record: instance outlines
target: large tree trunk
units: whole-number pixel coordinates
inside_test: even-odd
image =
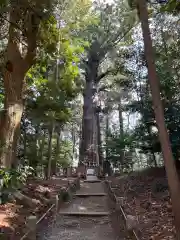
[[[41,165],[41,172],[43,176],[44,172],[44,165],[43,156],[45,147],[46,139],[46,131],[44,131],[44,132],[41,139],[40,144],[40,146],[38,154],[38,158],[39,162]]]
[[[107,113],[106,116],[105,131],[105,135],[106,149],[106,160],[108,160],[109,156],[108,142],[109,128],[109,113]]]
[[[35,173],[36,177],[38,174],[37,169],[38,171],[39,157],[38,158],[39,154],[38,156],[39,150],[39,128],[40,128],[39,124],[35,126],[35,132],[34,141],[33,148],[35,148],[31,150],[34,150],[34,155],[33,160],[32,164],[33,162],[33,166]]]
[[[23,148],[24,162],[26,160],[27,156],[27,138],[26,129],[25,127],[23,134]],[[29,164],[29,163],[28,162],[28,164]]]
[[[57,127],[56,138],[56,147],[55,154],[55,158],[52,165],[52,174],[55,175],[56,175],[57,171],[57,164],[59,156],[60,148],[61,131],[61,127],[59,126]]]
[[[175,225],[177,233],[177,239],[180,239],[180,215],[179,211],[180,193],[180,185],[175,165],[168,135],[167,130],[164,119],[164,113],[161,100],[159,83],[157,77],[155,65],[154,60],[152,43],[149,26],[148,19],[148,13],[146,4],[146,0],[138,0],[138,7],[143,34],[146,60],[148,67],[148,74],[150,85],[152,96],[154,108],[156,122],[158,127],[159,135],[164,162],[167,174],[169,187],[171,195],[172,203],[172,207],[175,218]]]
[[[120,138],[122,138],[123,140],[124,136],[124,130],[123,117],[122,112],[123,114],[122,108],[122,104],[121,97],[120,95],[118,107],[119,116],[119,120],[120,134]],[[123,166],[124,163],[124,159],[125,157],[124,155],[125,149],[121,149],[120,154],[120,162]]]
[[[151,162],[150,160],[150,164],[151,166],[153,162],[154,167],[157,167],[157,163],[155,154],[153,149],[153,145],[151,144],[152,145],[152,149],[150,153],[150,158]],[[147,130],[151,140],[150,141],[153,139],[152,132],[150,127],[148,123],[147,125]]]
[[[102,147],[101,132],[100,123],[100,119],[99,112],[96,113],[97,123],[97,135],[98,149],[99,161],[99,165],[102,166],[103,166],[103,156]]]
[[[40,163],[44,162],[43,161],[43,155],[46,139],[46,133],[45,130],[41,138],[39,151],[38,154],[38,158]]]
[[[46,178],[49,179],[50,179],[52,171],[52,140],[54,132],[55,125],[53,121],[52,124],[50,127],[49,133],[48,148],[48,156],[47,161],[48,159],[47,173]]]
[[[29,15],[34,15],[34,21],[30,21],[28,22],[26,31],[28,47],[27,48],[27,55],[22,57],[21,52],[21,47],[19,43],[21,39],[21,35],[19,30],[16,25],[21,22],[21,15],[19,12],[19,7],[15,2],[11,1],[10,7],[9,22],[9,35],[7,48],[6,55],[6,59],[4,75],[4,80],[5,98],[4,107],[5,111],[3,116],[1,117],[0,128],[0,165],[6,168],[11,168],[12,164],[13,148],[16,149],[17,141],[14,141],[14,137],[17,129],[19,128],[23,110],[23,90],[25,83],[25,76],[27,71],[29,70],[33,63],[35,55],[36,43],[38,28],[40,21],[39,17],[34,14],[29,12]]]
[[[72,151],[72,163],[74,160],[75,154],[76,140],[75,127],[73,123],[72,125],[71,133],[72,137],[72,144],[73,142]]]
[[[24,65],[21,56],[17,47],[14,43],[11,38],[13,34],[12,31],[14,31],[10,28],[8,48],[7,49],[7,54],[8,60],[6,64],[6,68],[4,74],[4,83],[5,95],[4,108],[5,110],[3,116],[1,116],[0,129],[0,158],[1,166],[7,168],[11,168],[12,162],[12,157],[14,157],[17,145],[17,141],[14,139],[15,135],[18,140],[18,129],[20,128],[20,124],[23,111],[23,89],[25,73],[23,66]]]
[[[92,125],[93,130],[93,134],[92,149],[92,154],[93,152],[92,158],[93,166],[99,166],[99,151],[98,147],[99,149],[98,136],[98,132],[97,119],[97,115],[96,110],[97,108],[95,104],[94,103],[94,108],[93,119],[92,123],[93,127]]]
[[[120,96],[118,107],[119,116],[119,120],[120,134],[122,138],[124,134],[124,130],[123,117],[122,112],[123,114],[122,107],[121,98]]]
[[[24,113],[21,119],[21,124],[20,133],[21,135],[20,140],[20,144],[23,145],[23,150],[21,156],[21,157],[23,160],[22,164],[24,165],[27,159],[27,127],[25,119],[26,121],[26,117]],[[27,163],[29,166],[29,161]]]
[[[1,142],[0,156],[1,166],[8,169],[11,168],[12,162],[12,158],[14,158],[14,154],[16,154],[17,141],[16,141],[18,138],[17,134],[19,133],[19,128],[22,114],[23,110],[23,105],[21,101],[12,102],[12,103],[8,100],[7,100],[5,105],[6,111],[4,115],[1,119],[0,130],[0,144]],[[16,135],[16,139],[14,138]]]
[[[94,112],[93,109],[93,85],[92,81],[87,81],[86,83],[86,87],[84,93],[84,102],[83,111],[82,130],[82,134],[80,150],[80,163],[92,162],[92,156],[93,154],[92,149],[93,131],[93,123],[92,125]]]
[[[79,158],[78,165],[79,167],[82,163],[83,165],[83,155],[82,157],[83,153],[83,146],[84,148],[82,141],[82,122],[81,122],[78,136],[78,140],[79,140],[78,144],[79,148],[78,157]]]
[[[17,169],[17,168],[20,163],[20,159],[18,155],[17,148],[17,146],[21,144],[20,140],[19,142],[20,138],[20,133],[21,135],[20,127],[20,123],[19,125],[16,129],[14,135],[12,150],[13,154],[12,155],[12,168]]]
[[[86,69],[86,83],[84,91],[84,104],[83,109],[82,130],[82,135],[80,149],[80,160],[79,158],[80,163],[84,163],[91,164],[93,156],[96,154],[96,150],[95,146],[92,145],[93,143],[94,127],[93,129],[94,109],[94,105],[93,101],[94,93],[94,88],[96,83],[98,72],[99,60],[97,56],[97,53],[91,52],[88,58],[88,65]]]
[[[152,162],[153,160],[154,167],[158,167],[158,166],[157,162],[156,157],[154,150],[151,154],[152,156]]]

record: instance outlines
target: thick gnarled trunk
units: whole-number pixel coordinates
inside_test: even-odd
[[[15,138],[18,138],[19,128],[22,114],[23,110],[23,105],[21,101],[18,102],[11,103],[7,102],[6,106],[5,104],[6,110],[2,120],[1,118],[1,127],[0,125],[1,130],[0,135],[1,133],[1,150],[0,152],[1,166],[8,169],[11,168],[12,162],[12,158],[13,160],[15,153],[16,155],[16,150],[17,142]]]
[[[109,156],[108,142],[109,128],[109,113],[108,111],[105,117],[105,136],[106,150],[106,160],[108,160]]]
[[[56,135],[56,141],[55,156],[54,161],[52,163],[52,175],[56,175],[57,171],[58,160],[60,151],[60,147],[61,135],[61,127],[59,126],[57,126]]]
[[[72,150],[72,163],[74,161],[75,155],[76,140],[76,136],[74,127],[75,127],[73,123],[72,125],[71,133],[72,139],[72,145],[73,143]]]
[[[93,100],[95,92],[96,81],[97,80],[98,72],[99,60],[95,53],[92,52],[89,56],[88,61],[88,65],[86,69],[86,83],[84,91],[84,97],[83,113],[82,126],[82,134],[80,148],[80,153],[79,164],[87,163],[88,164],[92,164],[95,160],[96,162],[97,154],[97,146],[94,146],[94,137],[96,126],[95,122],[96,122],[94,101]]]
[[[0,158],[1,166],[8,169],[11,168],[12,164],[12,159],[15,159],[17,145],[20,125],[23,109],[22,91],[24,79],[24,73],[15,64],[13,71],[14,72],[10,72],[10,69],[6,69],[4,76],[5,99],[4,106],[5,110],[3,116],[1,116],[0,131],[0,146],[1,144],[0,153]]]
[[[16,2],[12,1],[10,2],[9,25],[9,34],[6,55],[6,60],[4,72],[4,76],[3,83],[4,81],[5,98],[4,107],[5,111],[3,116],[1,116],[0,127],[0,165],[6,168],[11,168],[12,164],[12,157],[16,150],[17,146],[18,133],[18,129],[20,125],[23,109],[23,90],[25,86],[25,76],[27,72],[33,64],[36,53],[36,45],[38,29],[40,22],[40,18],[34,14],[31,10],[27,13],[27,8],[24,9],[29,16],[29,18],[34,20],[28,22],[26,31],[22,33],[26,34],[27,40],[27,52],[25,56],[22,56],[22,50],[19,42],[21,41],[22,35],[17,27],[19,23],[23,21],[21,14],[19,14],[19,6],[17,6]]]
[[[84,102],[83,111],[82,130],[82,135],[80,149],[80,163],[91,162],[92,160],[92,154],[93,128],[93,117],[94,113],[93,104],[93,85],[92,81],[88,81],[90,82],[86,82],[86,85],[84,93]]]
[[[49,132],[48,147],[48,159],[47,157],[48,163],[46,177],[46,179],[50,179],[52,172],[52,140],[54,132],[55,127],[55,123],[53,121],[52,124],[50,127]]]
[[[118,107],[119,119],[119,120],[120,136],[122,140],[124,137],[124,130],[123,117],[122,102],[121,97],[120,95]],[[120,162],[123,166],[125,155],[124,157],[125,151],[125,149],[121,149],[120,154]]]
[[[98,132],[98,124],[97,119],[96,106],[94,103],[93,110],[94,110],[93,113],[93,123],[92,121],[93,127],[92,125],[93,129],[92,145],[92,164],[93,166],[97,166],[98,165],[99,167],[99,147],[98,143],[99,145]]]
[[[99,162],[100,166],[103,166],[103,156],[102,145],[101,132],[101,128],[100,119],[99,112],[96,113],[97,125],[97,136],[98,148]]]
[[[119,118],[119,122],[120,132],[120,136],[123,137],[124,133],[124,128],[123,119],[123,115],[122,106],[121,97],[120,97],[118,106]]]
[[[20,122],[19,125],[16,129],[14,135],[13,143],[12,150],[13,148],[12,152],[13,152],[12,158],[11,162],[12,160],[12,168],[17,169],[18,165],[19,165],[20,161],[17,149],[17,147],[20,143],[20,137],[21,133],[20,126]]]

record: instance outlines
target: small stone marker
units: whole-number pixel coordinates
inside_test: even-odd
[[[26,222],[27,230],[30,230],[31,232],[28,237],[28,239],[32,240],[36,240],[36,227],[37,217],[33,215],[30,216],[29,215],[26,219]]]
[[[126,216],[127,220],[126,218],[126,224],[127,230],[131,231],[136,229],[138,224],[137,219],[137,217],[132,215],[128,215]]]
[[[124,198],[122,197],[117,197],[116,201],[117,199],[116,204],[116,209],[119,210],[121,205],[122,207],[124,204]]]

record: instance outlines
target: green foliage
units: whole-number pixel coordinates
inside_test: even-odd
[[[131,171],[133,166],[132,151],[133,153],[134,145],[134,137],[132,134],[128,133],[124,133],[123,137],[122,135],[121,137],[118,132],[113,133],[109,132],[108,137],[108,139],[106,145],[106,149],[108,150],[108,154],[107,159],[108,160],[112,163],[114,167],[118,167],[121,171],[125,172],[126,171]]]
[[[18,187],[23,184],[25,184],[28,177],[28,176],[32,174],[33,170],[31,167],[27,166],[23,166],[16,170],[14,169],[8,170],[4,169],[0,169],[0,176],[1,176],[3,180],[3,185],[2,183],[3,188],[8,189],[10,189]]]
[[[25,184],[28,177],[33,174],[33,170],[31,167],[27,166],[21,166],[20,168],[16,170],[14,169],[8,170],[4,169],[0,169],[0,174],[2,181],[0,188],[1,194],[2,192],[1,204],[5,204],[9,199],[9,195],[15,190],[20,188],[21,187]]]
[[[34,168],[34,172],[37,176],[45,167],[45,172],[48,165],[47,163],[51,150],[52,152],[52,166],[66,167],[72,164],[72,143],[61,139],[58,146],[57,139],[59,131],[63,131],[63,126],[72,120],[72,102],[78,95],[83,86],[80,77],[80,66],[81,57],[85,49],[89,45],[88,41],[83,39],[79,32],[86,28],[86,25],[96,21],[94,16],[90,10],[91,6],[91,1],[87,0],[77,0],[75,1],[69,1],[65,4],[57,4],[53,1],[51,10],[44,14],[39,28],[38,37],[38,54],[35,63],[26,75],[26,91],[25,89],[26,105],[21,126],[21,131],[20,144],[21,148],[18,153],[20,162],[24,165],[28,164]],[[52,137],[52,149],[48,147],[48,143]],[[50,132],[53,124],[54,130],[51,137]]]
[[[72,142],[67,140],[63,140],[62,142],[61,140],[59,152],[57,160],[57,165],[62,168],[64,168],[68,167],[72,165]]]
[[[171,13],[175,15],[177,15],[180,11],[180,2],[175,0],[168,0],[166,4],[162,5],[161,10],[161,12],[166,12]]]
[[[179,150],[178,150],[180,142],[179,135],[179,120],[180,122],[179,113],[179,90],[177,87],[179,76],[179,48],[177,44],[179,38],[176,34],[176,27],[171,24],[176,22],[177,20],[176,17],[165,18],[168,16],[166,14],[162,14],[157,16],[154,20],[156,23],[156,30],[157,36],[155,33],[154,42],[155,54],[156,70],[160,84],[161,97],[164,109],[165,120],[169,135],[172,149],[175,159],[179,159]],[[152,98],[150,93],[148,84],[147,77],[143,72],[143,67],[146,67],[146,64],[143,59],[144,57],[144,53],[138,49],[136,52],[136,61],[138,64],[138,68],[134,72],[134,79],[136,91],[138,96],[138,100],[131,102],[128,106],[127,110],[131,112],[137,112],[140,114],[141,118],[139,122],[134,131],[135,137],[137,143],[137,147],[145,154],[161,153],[161,149],[159,140],[158,135],[154,113],[152,106]]]

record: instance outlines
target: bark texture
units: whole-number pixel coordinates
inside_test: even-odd
[[[50,127],[49,132],[48,147],[48,159],[47,157],[48,162],[47,173],[46,178],[49,179],[50,179],[52,172],[52,140],[54,132],[55,125],[53,121],[52,124]]]
[[[120,95],[118,107],[119,119],[120,135],[120,136],[123,140],[124,134],[124,128],[123,119],[122,102],[121,97]],[[125,154],[125,149],[122,149],[120,153],[120,161],[123,166],[124,163],[124,158],[125,160],[124,152]]]
[[[23,111],[23,106],[24,104],[23,99],[25,84],[25,75],[32,65],[34,60],[36,47],[37,36],[40,19],[32,12],[27,12],[30,20],[27,24],[26,34],[28,47],[27,48],[27,52],[25,56],[22,56],[20,42],[21,38],[21,34],[17,27],[17,24],[23,21],[19,12],[19,5],[18,7],[15,1],[11,1],[9,19],[9,35],[6,56],[6,60],[4,72],[4,81],[5,97],[4,108],[5,110],[0,122],[0,166],[7,168],[11,168],[12,164],[13,154],[14,156],[17,147],[18,131]],[[27,6],[24,10],[27,11]],[[21,9],[23,12],[23,8]]]
[[[101,133],[100,122],[100,118],[99,114],[100,116],[99,112],[96,113],[97,125],[97,136],[98,148],[99,162],[100,166],[103,166],[103,157],[102,144]]]
[[[93,164],[95,157],[97,157],[96,146],[94,146],[93,142],[94,136],[94,131],[96,127],[94,125],[96,121],[94,118],[95,117],[94,108],[94,101],[93,103],[94,92],[95,82],[96,82],[99,63],[98,59],[94,59],[90,56],[89,58],[87,71],[86,72],[86,82],[84,92],[84,102],[83,109],[82,130],[82,135],[80,147],[80,164],[86,163],[87,164]]]

